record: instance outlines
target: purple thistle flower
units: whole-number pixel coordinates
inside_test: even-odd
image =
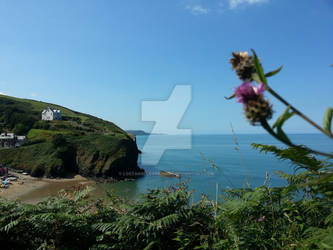
[[[238,103],[239,102],[244,104],[246,103],[250,100],[254,100],[257,99],[258,96],[262,95],[265,90],[265,87],[263,83],[259,83],[257,86],[253,86],[250,81],[245,81],[247,82],[243,82],[240,86],[236,88],[235,93],[235,95]]]
[[[262,222],[264,220],[265,216],[261,216],[263,217],[258,218],[258,222]]]

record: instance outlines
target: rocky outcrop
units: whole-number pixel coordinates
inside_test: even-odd
[[[101,177],[105,178],[110,177],[118,179],[127,178],[135,178],[143,175],[144,171],[138,167],[137,163],[139,151],[136,144],[133,140],[129,139],[120,139],[115,148],[105,148],[105,145],[101,146],[94,144],[94,145],[82,143],[78,145],[76,159],[77,164],[79,173],[84,176]]]

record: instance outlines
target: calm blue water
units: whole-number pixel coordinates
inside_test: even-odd
[[[280,161],[270,154],[258,153],[260,152],[251,148],[251,142],[280,146],[284,146],[269,135],[259,135],[237,135],[238,146],[236,144],[233,135],[192,135],[192,149],[180,150],[173,149],[165,151],[158,164],[154,166],[148,165],[139,165],[146,170],[147,175],[135,181],[104,184],[98,185],[98,191],[112,190],[117,194],[125,197],[131,199],[137,198],[139,193],[143,193],[148,189],[159,187],[165,187],[178,182],[178,179],[159,176],[159,170],[165,170],[180,173],[182,176],[181,181],[189,180],[189,189],[194,190],[194,200],[199,200],[202,193],[206,194],[210,198],[215,200],[216,190],[216,183],[218,183],[219,194],[222,188],[245,187],[249,185],[253,187],[262,185],[265,181],[266,171],[271,175],[271,186],[279,186],[285,183],[278,175],[274,174],[275,171],[283,171],[289,173],[293,173],[293,169],[290,163],[286,161]],[[318,150],[329,152],[333,152],[333,141],[323,135],[317,134],[299,134],[289,136],[297,144],[304,144]],[[155,144],[151,147],[149,152],[143,151],[143,156],[145,159],[154,158],[164,141],[175,142],[176,147],[182,144],[182,136],[158,135],[150,135],[156,137]],[[137,136],[137,141],[138,147],[142,150],[148,136]],[[211,163],[215,163],[216,167],[212,167]]]

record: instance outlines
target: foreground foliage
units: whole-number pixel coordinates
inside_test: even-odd
[[[51,197],[35,205],[24,204],[17,202],[2,200],[0,204],[1,217],[0,222],[0,242],[9,249],[331,249],[333,245],[333,233],[332,184],[331,180],[322,180],[319,173],[332,167],[331,163],[325,160],[319,160],[304,152],[289,152],[293,149],[279,149],[275,147],[262,145],[253,145],[265,152],[272,152],[282,159],[289,160],[297,167],[306,170],[294,175],[279,173],[289,184],[284,187],[269,187],[269,176],[262,187],[224,190],[222,202],[218,204],[203,197],[199,202],[191,204],[191,193],[184,184],[162,189],[150,190],[137,201],[126,201],[109,193],[107,201],[89,199],[89,189],[83,189],[73,193],[61,192],[58,197]],[[299,154],[301,158],[294,157]]]

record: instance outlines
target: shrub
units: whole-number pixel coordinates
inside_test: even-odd
[[[42,166],[35,166],[31,171],[31,176],[36,177],[43,177],[45,173],[44,167]]]
[[[19,123],[15,125],[13,132],[18,135],[24,135],[30,130],[30,126],[29,128],[28,126],[21,123]]]
[[[65,137],[63,136],[65,135],[59,134],[55,134],[54,136],[53,134],[52,141],[52,145],[56,148],[63,146],[66,146],[67,145],[67,141]]]

